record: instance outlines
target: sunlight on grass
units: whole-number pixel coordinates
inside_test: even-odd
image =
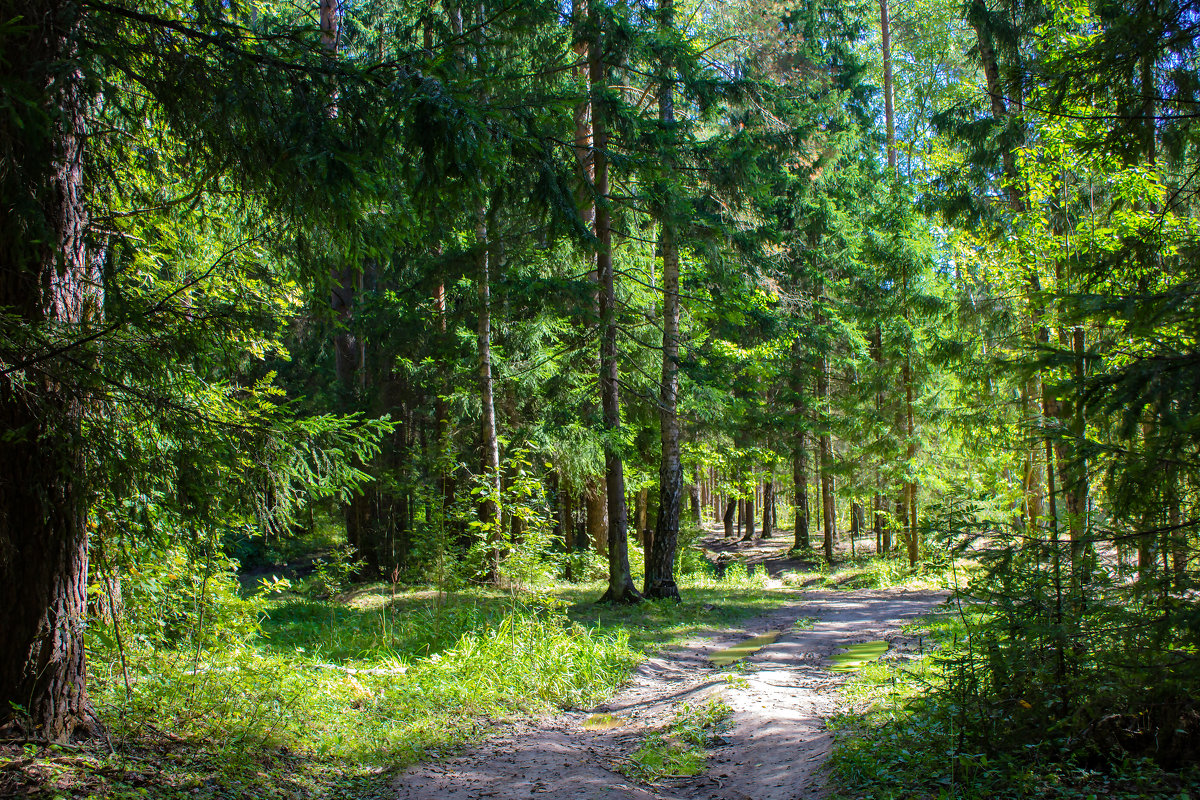
[[[163,792],[205,798],[247,793],[263,797],[368,797],[383,784],[372,776],[449,752],[492,731],[502,721],[561,709],[587,709],[610,697],[629,676],[643,653],[723,630],[795,597],[792,593],[764,588],[764,577],[735,569],[724,579],[693,575],[680,582],[685,602],[649,602],[627,607],[597,606],[603,584],[550,584],[524,594],[475,587],[451,593],[419,588],[401,592],[384,583],[362,585],[328,600],[288,591],[266,600],[261,633],[240,646],[168,649],[135,640],[124,647],[132,692],[126,696],[119,655],[106,637],[92,642],[92,692],[114,735],[132,752],[157,738],[174,754],[155,782]],[[85,766],[76,771],[104,796],[137,796],[136,781],[125,782],[129,763],[104,773]]]

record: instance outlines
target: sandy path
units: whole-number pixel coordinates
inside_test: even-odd
[[[829,753],[831,738],[823,722],[833,711],[842,677],[827,671],[829,656],[848,643],[884,639],[901,649],[909,646],[898,625],[931,609],[944,597],[940,593],[860,590],[795,593],[796,600],[748,623],[743,631],[691,642],[642,662],[629,685],[597,710],[622,717],[621,726],[609,731],[586,730],[581,726],[589,712],[567,713],[534,723],[518,725],[448,761],[413,766],[395,780],[397,800],[527,800],[544,796],[569,800],[795,800],[822,796],[820,768]],[[734,709],[733,726],[724,736],[726,744],[712,749],[707,773],[652,786],[639,785],[615,771],[615,765],[637,747],[644,734],[669,722],[679,702],[699,702],[717,693]],[[784,635],[749,658],[741,669],[717,668],[707,660],[710,653],[769,630],[784,630]],[[805,616],[818,619],[812,629],[795,630],[794,623]]]

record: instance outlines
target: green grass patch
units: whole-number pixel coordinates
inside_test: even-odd
[[[847,645],[844,653],[835,654],[831,659],[832,665],[828,671],[835,673],[846,673],[856,671],[866,664],[879,658],[888,651],[888,644],[884,641],[871,641]]]
[[[693,776],[707,768],[708,748],[719,740],[721,732],[725,730],[732,715],[732,708],[720,698],[711,698],[701,706],[682,705],[677,711],[673,721],[666,730],[648,736],[619,769],[628,777],[646,783],[653,783],[665,778]]]
[[[716,635],[783,604],[799,599],[795,593],[766,588],[766,575],[762,572],[748,572],[739,564],[730,566],[723,578],[700,575],[682,576],[679,581],[682,602],[656,601],[627,606],[596,605],[595,600],[604,592],[604,584],[596,582],[587,584],[564,585],[554,589],[554,595],[567,603],[566,613],[572,620],[595,630],[628,635],[631,646],[643,652],[654,652],[680,644],[692,638]]]
[[[330,599],[290,591],[262,600],[223,599],[204,619],[219,632],[226,616],[237,621],[238,635],[191,635],[183,618],[163,617],[163,626],[124,630],[122,660],[114,630],[97,620],[89,630],[90,689],[112,740],[83,748],[4,747],[0,757],[20,762],[21,768],[0,772],[0,794],[113,797],[214,798],[249,796],[272,798],[387,797],[386,775],[416,761],[439,757],[496,729],[503,721],[563,709],[587,709],[611,696],[646,652],[726,629],[795,597],[792,593],[764,588],[763,579],[741,570],[722,580],[697,575],[682,580],[684,603],[650,602],[630,607],[597,606],[602,584],[552,585],[524,595],[476,588],[460,592],[397,591],[385,584],[362,585]],[[261,613],[257,632],[246,622]]]

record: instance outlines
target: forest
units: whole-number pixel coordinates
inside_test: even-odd
[[[0,796],[60,798],[711,798],[1190,798],[1200,789],[1200,1],[1160,0],[0,0]]]

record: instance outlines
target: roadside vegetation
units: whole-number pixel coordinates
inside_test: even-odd
[[[127,580],[119,625],[100,613],[89,628],[90,689],[109,730],[107,739],[87,746],[30,744],[5,747],[0,793],[53,797],[374,797],[387,795],[387,776],[416,761],[440,758],[514,720],[562,709],[590,709],[611,695],[628,677],[643,655],[692,637],[730,628],[796,596],[765,588],[764,577],[735,564],[720,579],[698,554],[680,581],[687,600],[615,606],[594,603],[604,588],[601,559],[580,555],[574,567],[592,579],[573,583],[552,577],[556,560],[528,559],[525,582],[507,589],[472,586],[447,573],[447,586],[355,583],[356,558],[322,532],[307,543],[322,549],[314,555],[294,541],[283,554],[305,565],[305,577],[288,579],[272,573],[239,575],[230,563],[203,579],[182,560],[163,559]],[[677,721],[684,742],[715,718],[709,709],[702,725],[684,713]],[[666,771],[680,758],[696,760],[695,742],[687,752],[662,751]],[[650,747],[639,759],[651,765],[657,757]]]

